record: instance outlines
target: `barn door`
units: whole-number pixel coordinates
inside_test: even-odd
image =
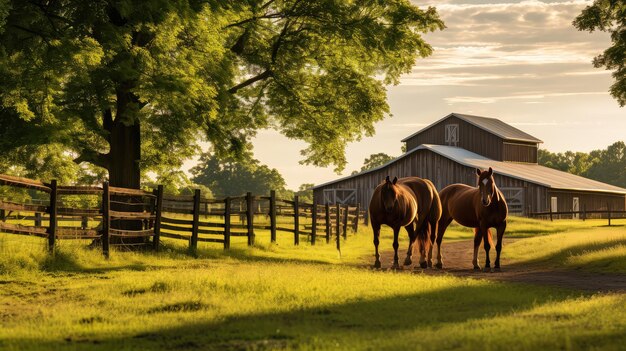
[[[524,207],[524,188],[508,187],[510,188],[500,188],[500,189],[504,196],[508,207],[509,213],[517,215],[523,215]]]
[[[580,211],[579,199],[578,197],[574,197],[573,200],[572,211],[576,213],[573,214],[573,219],[579,219],[579,209]]]
[[[445,143],[450,146],[458,146],[459,137],[458,133],[459,131],[458,124],[448,124],[446,125],[445,126]]]
[[[333,189],[325,189],[323,192],[324,197],[323,204],[335,204],[335,190]]]

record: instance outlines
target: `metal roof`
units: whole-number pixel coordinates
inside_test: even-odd
[[[451,113],[443,118],[407,137],[401,140],[403,142],[419,134],[446,119],[454,116],[467,122],[477,127],[507,140],[529,142],[538,143],[542,143],[544,142],[496,118],[492,118],[477,116],[455,113]]]
[[[486,169],[492,166],[494,173],[518,179],[550,188],[554,189],[588,191],[613,193],[620,194],[626,194],[626,189],[604,183],[561,171],[536,164],[517,163],[496,161],[469,151],[465,149],[456,147],[439,145],[423,144],[411,150],[397,158],[383,165],[367,171],[316,186],[312,189],[318,188],[382,169],[391,164],[396,162],[409,155],[420,150],[426,150],[431,151],[467,167]]]

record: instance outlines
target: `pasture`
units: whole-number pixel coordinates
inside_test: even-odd
[[[376,271],[369,268],[374,259],[371,229],[360,225],[358,233],[343,241],[341,257],[332,243],[294,246],[292,235],[280,235],[276,244],[269,244],[269,233],[258,233],[255,247],[249,249],[244,238],[233,238],[230,251],[225,252],[219,244],[200,243],[195,258],[188,254],[186,242],[163,238],[164,249],[157,253],[113,251],[109,260],[103,260],[101,250],[86,248],[86,241],[60,241],[55,257],[47,255],[45,240],[0,233],[0,348],[4,350],[129,350],[152,349],[175,350],[264,350],[276,349],[399,350],[498,349],[525,350],[548,349],[621,349],[626,341],[626,296],[623,291],[600,293],[551,285],[492,280],[498,273],[465,276],[443,273]],[[503,268],[523,266],[573,274],[597,274],[623,276],[626,272],[626,233],[621,219],[614,227],[604,227],[605,221],[542,221],[512,218],[505,239]],[[446,259],[445,244],[458,244],[474,235],[470,230],[452,225],[444,238],[444,263]],[[381,251],[391,250],[392,235],[388,228],[382,227]],[[401,233],[400,249],[406,249],[406,232]],[[388,268],[392,262],[382,260],[383,268]]]

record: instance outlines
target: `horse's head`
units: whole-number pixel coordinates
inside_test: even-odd
[[[393,211],[394,206],[397,199],[397,191],[396,187],[397,177],[393,177],[395,178],[391,182],[388,175],[385,180],[385,184],[383,186],[381,192],[381,197],[384,209],[388,213]]]
[[[478,177],[478,186],[481,196],[481,202],[484,207],[486,207],[490,205],[494,197],[497,196],[497,190],[495,185],[495,181],[493,177],[493,171],[491,166],[488,171],[483,171],[477,168],[476,170]]]

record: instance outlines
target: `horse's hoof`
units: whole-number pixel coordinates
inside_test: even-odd
[[[501,272],[501,268],[499,267],[494,267],[493,272]]]
[[[432,268],[433,266],[433,265],[432,261],[428,261],[427,264],[428,268]]]
[[[434,265],[436,266],[435,267],[439,269],[443,269],[443,265],[442,263],[438,263]]]
[[[381,267],[381,263],[378,261],[374,263],[373,268],[378,269],[382,268]]]
[[[491,273],[491,267],[484,267],[483,270],[484,273]]]
[[[481,267],[477,265],[475,265],[473,269],[476,271],[480,271],[481,269]]]
[[[394,264],[393,266],[392,264],[391,270],[396,271],[402,270],[402,269],[399,264]]]
[[[428,266],[427,262],[420,262],[420,267],[423,269],[427,268]]]
[[[404,262],[404,265],[407,266],[412,264],[412,260],[411,259],[407,257]]]

